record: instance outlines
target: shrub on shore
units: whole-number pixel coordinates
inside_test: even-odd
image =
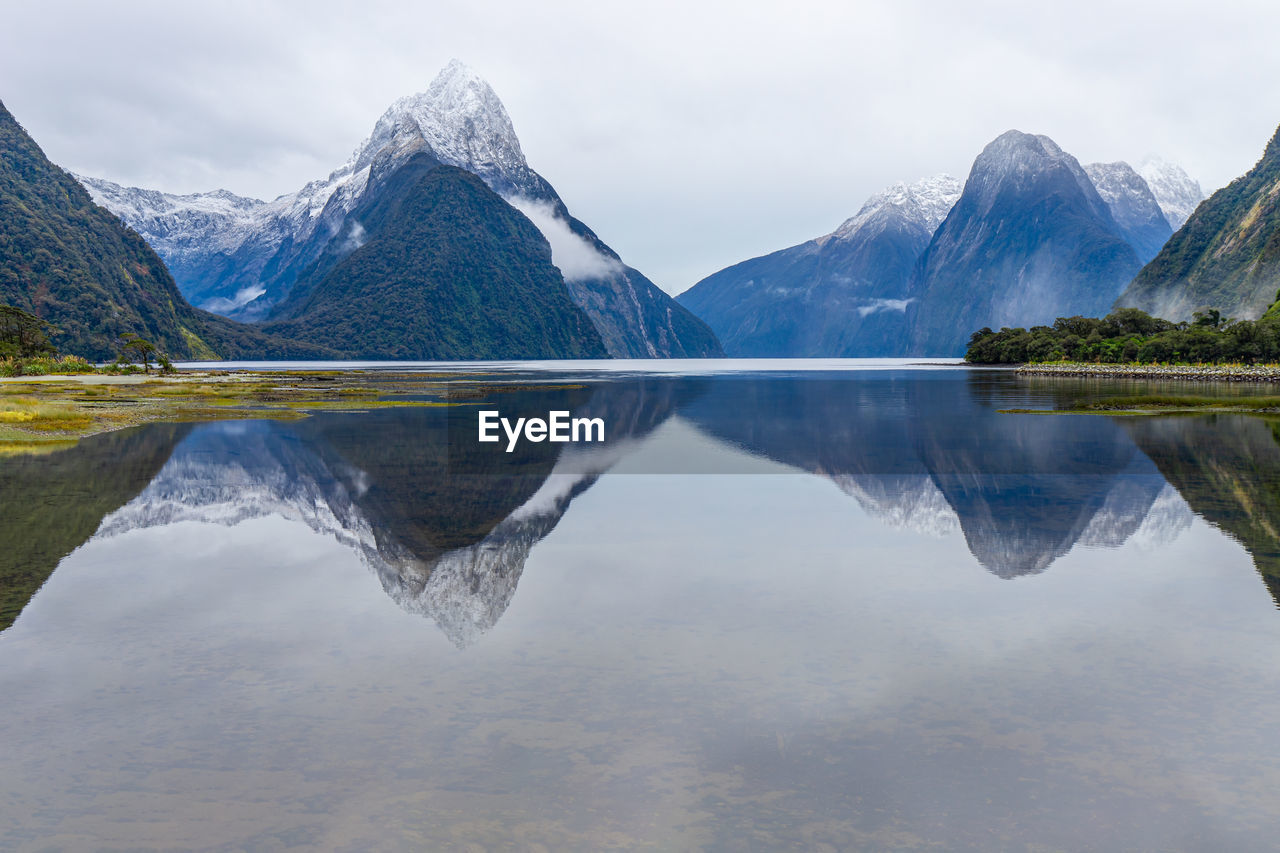
[[[27,358],[8,358],[0,361],[0,376],[10,377],[76,374],[88,374],[100,372],[98,368],[84,359],[77,356],[64,356],[60,357],[42,356]]]
[[[10,378],[28,376],[100,374],[107,375],[131,375],[144,373],[143,368],[136,364],[109,363],[102,366],[97,366],[78,356],[15,358],[0,359],[0,377]],[[162,364],[162,372],[166,373],[174,371],[171,364],[166,369]]]

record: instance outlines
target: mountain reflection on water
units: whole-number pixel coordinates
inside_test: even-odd
[[[491,399],[506,416],[532,416],[561,408],[606,421],[605,444],[558,445],[522,442],[514,453],[474,442],[476,405],[382,409],[360,414],[322,414],[300,422],[247,421],[152,427],[92,439],[49,457],[6,464],[0,476],[3,493],[28,508],[20,523],[39,530],[39,512],[90,518],[52,544],[52,555],[8,554],[4,577],[46,577],[60,557],[84,542],[100,517],[95,539],[188,521],[233,526],[250,519],[279,515],[332,537],[357,554],[401,608],[434,620],[453,643],[463,648],[496,624],[510,603],[531,549],[557,526],[577,497],[674,417],[703,439],[828,478],[873,517],[908,534],[944,536],[959,529],[971,554],[991,573],[1005,579],[1043,572],[1077,546],[1117,548],[1132,539],[1154,546],[1172,540],[1199,515],[1245,545],[1274,596],[1280,589],[1280,444],[1272,422],[1251,417],[1139,418],[1001,413],[1007,407],[1053,408],[1064,396],[1051,385],[1031,385],[1006,372],[884,371],[878,373],[567,379],[505,386]],[[7,584],[13,616],[40,583]],[[636,473],[682,474],[678,465]],[[88,487],[68,491],[65,483],[77,479]]]
[[[1003,415],[998,409],[1033,402],[1017,386],[979,375],[966,382],[952,378],[905,382],[889,379],[854,384],[837,380],[724,382],[692,407],[688,415],[710,433],[795,467],[829,477],[874,515],[913,530],[944,532],[958,525],[972,554],[991,572],[1005,579],[1042,571],[1078,544],[1119,547],[1143,525],[1165,486],[1165,479],[1114,420],[1092,416]],[[1166,519],[1170,535],[1190,523],[1186,509]],[[736,412],[766,413],[749,419],[738,419]]]
[[[579,416],[604,418],[611,429],[603,445],[557,445],[524,442],[511,454],[475,443],[475,406],[382,409],[360,415],[323,415],[300,422],[245,421],[204,424],[174,448],[170,461],[134,501],[105,518],[97,536],[102,539],[133,530],[189,521],[234,525],[249,519],[275,515],[305,524],[351,548],[377,576],[388,595],[406,610],[432,618],[456,645],[465,646],[496,622],[511,600],[530,549],[553,529],[571,503],[638,440],[673,413],[681,389],[674,384],[632,381],[589,388],[578,386],[502,393],[501,410],[512,417],[542,415],[553,409],[569,409]]]

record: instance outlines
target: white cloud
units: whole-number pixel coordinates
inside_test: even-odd
[[[198,306],[206,310],[223,313],[238,309],[258,298],[265,292],[265,288],[257,285],[251,285],[238,291],[232,299],[217,297],[207,300]]]
[[[905,312],[908,304],[915,300],[910,299],[877,299],[857,308],[857,311],[860,317],[865,317],[871,314],[882,311],[890,311]]]
[[[572,212],[658,285],[676,292],[724,266],[827,233],[888,184],[945,171],[964,177],[981,147],[1009,127],[1049,135],[1083,162],[1132,160],[1153,151],[1182,166],[1210,192],[1252,167],[1280,120],[1279,2],[1265,0],[1196,0],[1088,0],[1057,4],[999,0],[872,0],[766,3],[761,0],[658,0],[640,5],[571,0],[542,4],[495,0],[486,3],[316,0],[304,6],[287,0],[163,3],[152,0],[7,2],[0,34],[0,97],[54,161],[79,173],[177,193],[223,188],[265,200],[297,189],[341,164],[393,99],[424,89],[451,57],[461,58],[488,80],[507,106],[530,164],[553,184]]]
[[[354,220],[347,237],[343,244],[343,250],[347,252],[352,252],[364,245],[367,240],[366,230],[361,223]]]
[[[553,263],[559,268],[566,281],[576,281],[603,277],[622,271],[622,265],[618,260],[601,253],[587,241],[573,232],[566,221],[557,216],[554,208],[550,203],[519,197],[511,197],[506,200],[531,220],[551,245]]]

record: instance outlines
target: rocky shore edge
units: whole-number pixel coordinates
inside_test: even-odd
[[[1024,364],[1016,369],[1020,375],[1046,376],[1127,378],[1140,379],[1162,379],[1219,382],[1280,382],[1280,365],[1220,365],[1112,364],[1059,362]]]

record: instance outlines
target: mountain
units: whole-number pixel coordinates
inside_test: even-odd
[[[352,358],[419,360],[556,358],[604,358],[608,355],[588,316],[572,301],[545,239],[529,220],[505,202],[472,173],[426,160],[419,167],[413,160],[398,170],[369,207],[357,208],[364,222],[379,223],[371,238],[339,260],[312,285],[304,274],[280,308],[289,319],[265,324],[264,331],[285,337],[327,345]]]
[[[1200,185],[1188,176],[1186,172],[1178,166],[1150,154],[1139,163],[1138,171],[1154,195],[1172,229],[1177,232],[1204,198]]]
[[[1280,130],[1276,131],[1255,167],[1199,205],[1160,253],[1140,271],[1117,302],[1118,306],[1132,306],[1171,320],[1185,320],[1202,307],[1216,308],[1225,315],[1243,319],[1257,319],[1272,303],[1280,286]]]
[[[425,92],[398,100],[380,117],[372,132],[345,163],[325,178],[269,202],[242,198],[223,191],[182,196],[124,187],[95,178],[81,178],[97,199],[138,231],[168,261],[182,291],[195,303],[228,316],[256,321],[281,318],[275,311],[305,273],[314,281],[313,265],[327,257],[330,264],[358,248],[373,232],[354,212],[371,207],[390,176],[411,161],[459,168],[478,176],[492,191],[520,210],[544,233],[572,299],[586,312],[610,355],[621,357],[715,356],[723,354],[712,332],[640,273],[629,267],[586,226],[574,219],[549,183],[528,166],[508,114],[491,87],[463,64],[451,61]]]
[[[1094,163],[1083,167],[1120,229],[1121,234],[1134,249],[1141,263],[1145,263],[1155,256],[1174,231],[1146,180],[1126,162]]]
[[[908,185],[899,183],[870,198],[856,214],[831,233],[796,246],[739,263],[703,279],[676,299],[709,324],[731,357],[857,357],[895,355],[907,351],[906,285],[919,255],[960,194],[960,183],[946,174]]]
[[[325,357],[329,350],[280,340],[192,307],[184,299],[162,261],[141,237],[108,211],[96,205],[75,178],[54,164],[0,103],[0,301],[29,311],[54,324],[50,338],[60,351],[96,360],[109,360],[117,354],[117,339],[129,331],[149,339],[163,352],[174,358],[263,357]]]
[[[1060,316],[1105,314],[1141,263],[1080,163],[1048,138],[1010,130],[989,144],[975,161],[960,198],[935,233],[914,269],[908,288],[907,320],[911,325],[910,354],[961,355],[971,334],[980,327],[1025,326],[1047,323]]]

